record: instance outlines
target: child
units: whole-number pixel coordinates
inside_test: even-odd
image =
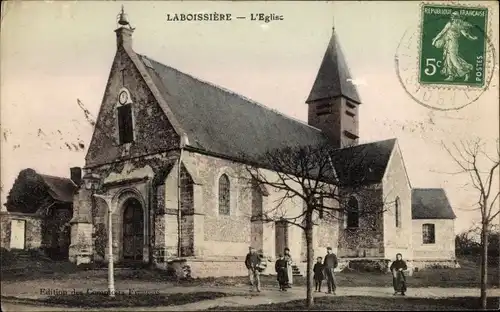
[[[286,285],[288,284],[287,271],[287,260],[280,254],[275,264],[275,271],[276,269],[278,284],[279,282],[280,291],[286,291]]]
[[[317,263],[313,266],[315,285],[315,291],[317,292],[321,292],[321,287],[322,281],[324,278],[324,268],[322,262],[322,257],[318,257],[317,259]]]

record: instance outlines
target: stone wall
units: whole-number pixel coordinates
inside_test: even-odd
[[[357,200],[360,213],[358,228],[347,228],[346,215],[343,216],[344,220],[339,225],[338,257],[379,257],[383,256],[383,227],[381,214],[383,202],[383,193],[380,185],[375,185],[368,187],[364,190],[353,195]]]
[[[10,249],[10,216],[6,211],[2,211],[1,213],[0,211],[0,247],[3,248]]]
[[[351,146],[358,140],[352,140],[345,135],[344,130],[348,131],[355,135],[359,135],[358,105],[354,104],[354,108],[348,107],[346,103],[346,99],[342,97],[338,97],[334,99],[327,98],[317,101],[308,105],[308,124],[320,129],[327,135],[334,146]],[[316,111],[324,109],[325,106],[329,108],[330,114],[326,114],[318,115]],[[352,116],[345,115],[347,110],[354,114]]]
[[[113,214],[114,253],[118,260],[122,259],[123,213],[123,205],[127,198],[136,198],[141,202],[144,213],[144,244],[145,248],[144,255],[145,262],[149,254],[149,238],[153,246],[153,255],[157,258],[168,258],[177,257],[178,231],[177,171],[177,163],[175,162],[178,158],[176,153],[160,154],[92,168],[92,172],[98,173],[103,178],[105,193],[113,197],[116,203],[116,210]],[[190,173],[183,165],[181,171],[182,245],[182,257],[195,255],[194,248],[195,219],[197,219],[194,211],[195,185]],[[99,228],[104,235],[95,235],[94,239],[95,245],[102,245],[107,246],[107,207],[103,200],[96,200],[96,207],[94,215],[94,221],[96,232]],[[95,248],[95,259],[102,259],[102,252],[98,254],[99,248]],[[108,248],[101,248],[105,254]],[[198,225],[203,227],[199,221]],[[153,186],[155,180],[157,184]]]
[[[212,260],[208,259],[200,260],[189,260],[185,263],[190,267],[191,272],[191,276],[195,278],[212,277],[221,277],[225,276],[229,277],[244,276],[248,276],[248,271],[244,264],[244,258],[238,258],[240,259],[216,260],[217,259]]]
[[[91,140],[86,158],[86,166],[102,165],[110,162],[159,153],[179,146],[179,137],[154,97],[146,83],[145,78],[138,70],[124,48],[119,48],[116,53],[103,99],[99,112],[93,136]],[[119,92],[123,87],[127,88],[130,92],[134,125],[134,143],[118,145],[117,105]]]
[[[195,248],[198,255],[202,255],[206,257],[215,256],[241,256],[246,254],[250,245],[258,242],[258,246],[262,246],[263,252],[266,256],[274,257],[276,253],[275,246],[275,228],[274,223],[254,224],[252,232],[252,208],[255,204],[253,189],[247,177],[245,178],[245,168],[240,164],[227,160],[195,153],[187,152],[183,158],[186,166],[192,176],[196,176],[198,189],[194,191],[195,203],[194,207],[195,215],[201,217],[195,227],[196,234],[194,238],[200,248]],[[219,201],[219,179],[222,174],[226,174],[230,182],[230,215],[220,215],[218,207]],[[300,261],[301,247],[301,229],[295,226],[290,226],[288,230],[288,246],[291,250],[292,256],[296,261]],[[267,195],[263,197],[263,208],[267,211],[274,210],[277,202],[282,197],[280,193],[267,187]],[[292,216],[296,216],[300,214],[303,204],[297,199],[285,201],[281,206],[281,210]],[[257,236],[252,241],[252,233]],[[203,234],[198,231],[202,226]],[[202,235],[202,240],[196,235]]]
[[[73,214],[72,205],[68,204],[55,204],[50,208],[48,215],[44,218],[44,222],[42,224],[42,244],[44,247],[46,252],[52,259],[59,260],[67,260],[71,239],[71,230],[70,221]]]
[[[29,249],[45,247],[42,244],[42,230],[43,220],[40,216],[32,214],[2,212],[0,214],[1,236],[1,240],[2,248],[10,249],[11,231],[11,220],[21,220],[25,221],[25,249]]]
[[[155,245],[157,249],[164,249],[168,258],[169,257],[177,256],[186,257],[195,255],[194,248],[194,224],[195,220],[194,211],[194,181],[184,165],[181,168],[181,187],[180,191],[181,201],[181,255],[178,255],[179,231],[178,190],[177,181],[178,169],[177,164],[174,165],[163,184],[157,186],[155,191],[157,196],[156,200],[158,213],[155,218],[159,229],[156,234],[160,235],[158,242],[155,238]]]
[[[316,229],[315,229],[313,237],[314,241],[314,252],[315,258],[320,256],[323,257],[325,256],[327,247],[331,247],[334,253],[338,254],[339,234],[340,230],[340,226],[338,218],[338,214],[335,214],[336,217],[331,217],[325,216],[319,223]],[[305,255],[304,256],[304,260],[306,260]]]
[[[46,247],[42,245],[42,229],[43,219],[39,218],[35,216],[28,216],[30,217],[20,218],[26,220],[26,235],[25,237],[26,241],[25,248],[30,249],[44,247]]]
[[[155,253],[160,248],[165,253],[165,244],[170,244],[172,248],[176,250],[177,239],[173,245],[166,241],[165,231],[171,230],[174,223],[177,229],[177,221],[171,222],[171,226],[167,226],[167,218],[162,211],[162,216],[157,218],[156,204],[153,200],[156,194],[152,194],[152,181],[161,177],[168,166],[177,160],[180,138],[158,103],[154,94],[149,88],[147,82],[152,79],[141,64],[138,69],[136,64],[140,64],[139,56],[132,51],[128,43],[125,48],[119,44],[112,66],[92,138],[86,158],[86,171],[99,174],[106,183],[122,183],[107,188],[106,194],[113,195],[128,189],[133,191],[135,184],[127,181],[143,178],[147,179],[136,195],[140,199],[145,211],[145,245],[149,245],[149,240],[155,240],[158,233],[159,243],[154,243]],[[118,96],[123,87],[130,92],[134,130],[134,142],[125,144],[119,145],[117,113]],[[93,237],[95,248],[95,259],[102,259],[106,251],[99,247],[107,242],[107,222],[105,212],[107,208],[101,201],[97,206],[93,222],[95,226]],[[121,257],[121,230],[122,224],[120,211],[113,216],[115,247],[116,254]],[[176,197],[176,186],[170,188],[174,194],[165,194],[165,201]],[[188,238],[191,225],[188,217],[184,222]],[[191,253],[192,247],[186,246],[187,253]],[[165,174],[175,173],[176,169],[169,168],[173,170]],[[178,210],[175,202],[171,208]],[[175,175],[174,179],[170,179],[175,184]]]
[[[411,204],[411,187],[407,175],[402,155],[397,142],[390,158],[383,181],[383,196],[385,211],[383,215],[384,245],[384,256],[389,259],[394,258],[396,253],[401,253],[405,259],[412,259],[412,227]],[[396,223],[396,202],[399,202],[400,221],[397,227]]]
[[[187,152],[184,160],[187,166],[195,170],[199,181],[201,201],[194,209],[196,214],[200,214],[204,215],[203,222],[203,245],[200,251],[204,256],[238,256],[245,255],[251,242],[250,237],[251,229],[252,199],[250,189],[246,189],[244,183],[239,176],[239,169],[235,163],[223,159]],[[218,205],[219,187],[219,179],[222,174],[228,175],[230,186],[230,211],[229,215],[220,215]]]
[[[413,260],[455,260],[455,241],[454,220],[432,219],[421,219],[419,220],[413,220],[413,231],[412,235],[413,243]],[[423,224],[434,224],[435,232],[435,244],[423,244],[422,229]]]
[[[75,263],[78,265],[82,263],[90,263],[93,259],[93,252],[91,243],[92,241],[92,231],[93,225],[89,223],[73,223],[71,227],[71,237],[73,238],[71,244],[69,248],[69,253],[68,257],[70,262]]]
[[[448,268],[460,268],[460,267],[459,263],[455,260],[449,259],[451,260],[417,260],[419,259],[412,261],[412,266],[414,270],[415,271],[427,269]]]

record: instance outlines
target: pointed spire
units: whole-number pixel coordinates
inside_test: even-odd
[[[361,103],[359,95],[355,86],[350,80],[352,77],[337,39],[334,24],[332,30],[332,35],[315,80],[314,84],[308,97],[305,103],[309,103],[317,100],[336,97],[343,96],[359,104]]]

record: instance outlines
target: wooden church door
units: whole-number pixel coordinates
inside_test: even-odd
[[[275,254],[276,258],[279,254],[284,254],[284,249],[289,246],[288,245],[288,223],[284,221],[279,221],[275,223]]]
[[[144,221],[143,210],[140,203],[137,199],[130,199],[126,201],[125,206],[123,220],[123,258],[127,260],[143,260],[144,236]]]

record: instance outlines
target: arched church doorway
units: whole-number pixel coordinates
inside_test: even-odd
[[[126,260],[143,260],[144,236],[144,222],[143,209],[141,204],[136,198],[130,198],[124,203],[123,224],[123,258]]]

